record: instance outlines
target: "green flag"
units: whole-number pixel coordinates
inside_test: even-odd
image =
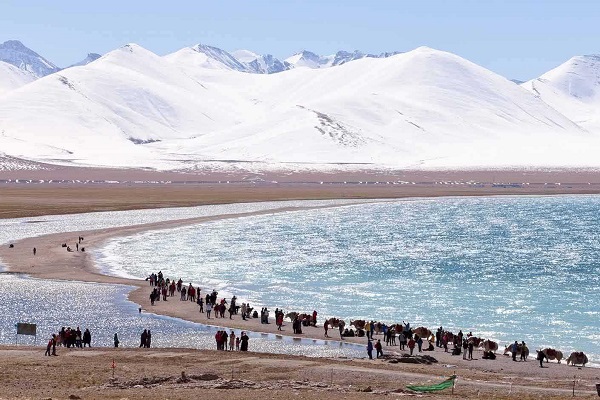
[[[456,375],[452,375],[451,377],[444,381],[438,384],[428,385],[407,385],[407,388],[414,391],[423,392],[430,392],[442,390],[452,387],[456,378]]]

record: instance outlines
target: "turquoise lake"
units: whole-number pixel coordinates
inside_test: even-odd
[[[404,321],[433,328],[440,326],[498,340],[503,345],[522,339],[532,348],[553,347],[563,351],[584,350],[593,363],[600,363],[600,196],[561,196],[557,197],[502,197],[421,199],[289,212],[222,220],[174,229],[148,232],[109,241],[97,258],[104,270],[114,274],[141,278],[160,270],[168,277],[194,283],[229,296],[234,293],[254,306],[282,307],[287,311],[319,312],[321,316],[333,316],[346,319],[372,319],[392,323]]]

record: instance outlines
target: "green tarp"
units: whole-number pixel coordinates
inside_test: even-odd
[[[452,387],[457,376],[454,375],[446,380],[438,384],[430,385],[407,385],[407,388],[414,391],[423,392],[430,392],[442,390]]]

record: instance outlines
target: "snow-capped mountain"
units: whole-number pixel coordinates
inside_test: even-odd
[[[326,68],[341,65],[347,62],[365,58],[385,58],[399,54],[401,52],[388,52],[377,55],[364,53],[360,51],[356,50],[354,52],[340,51],[332,55],[326,56],[321,56],[309,51],[304,50],[286,59],[286,62],[295,67],[322,68]]]
[[[284,61],[283,62],[269,54],[265,55],[260,55],[247,50],[238,50],[231,53],[237,60],[245,64],[253,73],[265,74],[278,73],[290,69],[291,65]]]
[[[20,41],[14,40],[10,40],[0,44],[0,60],[13,65],[18,68],[31,73],[37,77],[42,77],[51,74],[60,70],[61,69],[37,53],[23,45]]]
[[[198,49],[188,48],[162,58],[132,43],[111,52],[92,63],[44,77],[0,97],[0,149],[10,156],[53,163],[162,168],[190,168],[206,166],[260,163],[261,168],[277,169],[291,165],[297,168],[363,168],[375,167],[416,168],[452,168],[527,166],[600,166],[598,136],[585,130],[527,90],[488,70],[450,53],[423,48],[385,58],[366,57],[331,68],[296,68],[276,74],[241,73],[230,68],[214,67],[214,59]],[[207,61],[212,67],[200,68]]]
[[[29,72],[18,68],[12,65],[2,61],[0,61],[0,96],[10,91],[18,88],[26,84],[35,80],[36,76]]]
[[[100,58],[101,56],[100,54],[94,53],[89,53],[86,58],[77,63],[73,64],[70,66],[68,67],[82,66],[86,65]]]
[[[600,55],[588,55],[584,56],[576,56],[554,69],[533,80],[523,83],[522,86],[536,95],[545,102],[585,128],[596,132],[600,132]]]

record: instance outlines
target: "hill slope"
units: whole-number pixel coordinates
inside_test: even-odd
[[[193,168],[220,163],[260,162],[263,168],[280,168],[285,165],[295,168],[328,168],[348,164],[345,168],[383,167],[410,168],[452,168],[530,166],[595,166],[600,164],[594,154],[597,145],[594,136],[523,88],[492,72],[450,53],[424,48],[386,58],[367,57],[330,68],[318,69],[300,68],[273,74],[251,74],[212,65],[205,52],[189,48],[162,58],[134,44],[116,50],[85,66],[65,70],[32,83],[0,99],[0,147],[8,154],[42,161],[117,166],[142,166],[160,168]]]

